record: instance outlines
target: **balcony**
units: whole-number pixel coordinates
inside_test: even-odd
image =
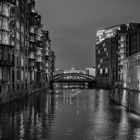
[[[30,35],[30,41],[29,39],[30,43],[36,43],[37,42],[33,36],[31,37]]]
[[[32,51],[36,51],[36,45],[34,44],[30,44],[29,49]]]
[[[29,60],[35,60],[36,59],[34,53],[30,53],[29,58]]]
[[[5,67],[10,67],[14,66],[14,62],[12,60],[8,59],[1,59],[0,62],[0,66]]]
[[[40,57],[37,57],[36,62],[40,62],[39,63],[43,62],[41,55]]]
[[[37,50],[36,55],[41,56],[42,56],[42,48],[37,47]]]
[[[38,15],[38,12],[33,6],[30,11],[31,14],[35,16]]]

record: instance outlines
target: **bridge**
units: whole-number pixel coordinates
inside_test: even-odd
[[[61,74],[53,75],[52,79],[51,80],[51,85],[53,85],[53,83],[87,83],[89,87],[93,86],[91,87],[95,86],[95,77],[87,74],[81,73],[63,73]]]

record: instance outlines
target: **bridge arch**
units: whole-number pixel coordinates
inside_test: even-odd
[[[53,82],[70,81],[94,81],[95,79],[95,77],[87,74],[79,73],[64,73],[62,74],[58,74],[53,76],[52,79]]]

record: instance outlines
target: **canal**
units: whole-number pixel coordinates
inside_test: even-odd
[[[23,99],[2,107],[0,109],[0,139],[3,140],[140,140],[140,117],[131,113],[128,113],[123,107],[114,105],[109,103],[109,91],[105,90],[87,90],[72,89],[70,90],[56,90],[52,92],[46,92],[38,93],[32,96],[27,99]]]

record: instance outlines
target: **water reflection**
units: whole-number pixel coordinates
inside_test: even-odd
[[[56,90],[49,93],[45,92],[39,93],[27,99],[23,99],[6,106],[1,107],[0,114],[0,139],[7,140],[37,140],[73,140],[107,140],[140,140],[140,117],[130,113],[126,112],[122,107],[109,104],[109,92],[102,90],[86,90],[72,89],[70,90]]]

